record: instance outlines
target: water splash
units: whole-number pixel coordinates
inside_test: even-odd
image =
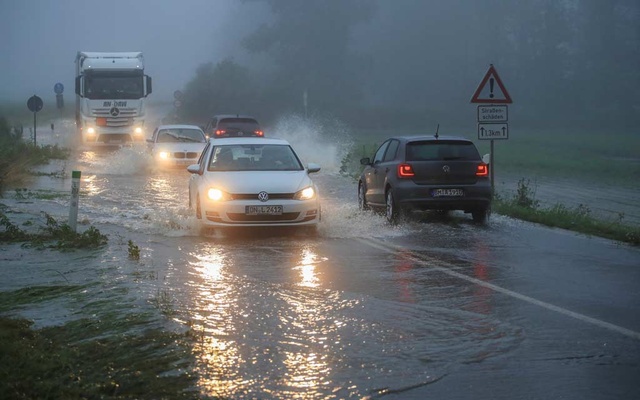
[[[331,173],[339,173],[342,158],[347,154],[353,143],[349,128],[338,120],[306,118],[296,115],[290,115],[282,118],[278,121],[272,133],[267,136],[282,138],[289,141],[305,164],[311,162],[319,164],[324,172]]]

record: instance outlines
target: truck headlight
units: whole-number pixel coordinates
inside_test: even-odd
[[[88,127],[87,129],[87,133],[90,135],[94,135],[95,133],[95,129],[92,127]]]
[[[169,157],[169,153],[167,152],[163,151],[159,153],[159,158],[165,160]]]
[[[141,127],[136,127],[134,130],[134,134],[139,135],[143,134],[143,131]]]

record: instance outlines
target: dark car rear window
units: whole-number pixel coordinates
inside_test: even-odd
[[[247,118],[225,118],[220,120],[218,124],[218,129],[229,129],[247,131],[251,131],[260,130],[259,124],[255,119]]]
[[[460,141],[453,141],[440,140],[436,141],[418,141],[408,143],[406,147],[406,161],[445,160],[480,160],[480,156],[474,144],[470,142]]]

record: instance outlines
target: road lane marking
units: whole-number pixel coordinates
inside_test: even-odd
[[[453,265],[430,256],[419,255],[401,246],[395,245],[371,238],[355,238],[362,243],[388,253],[394,253],[400,251],[404,252],[409,251],[409,254],[403,253],[403,257],[409,258],[416,262],[443,273],[478,285],[529,303],[576,319],[593,325],[619,333],[640,341],[640,333],[620,326],[603,321],[569,310],[510,290],[452,270]],[[445,267],[434,265],[436,261],[441,265],[447,266]]]

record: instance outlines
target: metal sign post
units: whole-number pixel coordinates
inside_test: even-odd
[[[35,95],[34,95],[28,99],[27,104],[29,110],[33,112],[34,128],[33,133],[34,131],[34,146],[38,145],[37,144],[36,137],[36,113],[40,111],[43,107],[43,102],[41,98]]]
[[[477,107],[478,135],[478,140],[490,140],[490,159],[489,166],[492,195],[494,194],[495,186],[494,172],[495,168],[494,157],[494,140],[507,140],[509,137],[508,122],[508,109],[506,104],[511,104],[512,100],[497,72],[492,63],[489,69],[484,76],[471,99],[471,103],[488,103]]]

